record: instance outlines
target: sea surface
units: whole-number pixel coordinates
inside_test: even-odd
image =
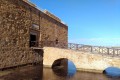
[[[52,69],[44,68],[43,80],[120,80],[120,78],[116,77],[111,77],[104,74],[97,73],[93,73],[85,72],[77,71],[74,76],[69,77],[69,76],[64,77],[60,76],[59,76],[52,72],[54,71],[50,70]]]
[[[51,68],[43,68],[42,70],[42,66],[38,65],[34,66],[28,66],[23,68],[19,68],[11,71],[11,70],[6,72],[6,75],[4,72],[4,75],[0,75],[0,80],[120,80],[120,79],[119,75],[120,76],[119,72],[120,72],[119,68],[113,68],[111,67],[107,69],[106,68],[107,74],[93,73],[88,72],[76,71],[75,65],[70,61],[68,61],[68,75],[66,76],[60,76],[58,75],[54,72],[53,71]],[[118,74],[117,75],[117,76],[114,75]]]

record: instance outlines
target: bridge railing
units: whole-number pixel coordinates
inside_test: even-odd
[[[80,44],[68,43],[68,44],[63,42],[49,41],[45,41],[35,42],[34,41],[30,42],[31,45],[29,46],[34,47],[41,47],[39,48],[46,47],[56,47],[60,48],[69,49],[80,51],[91,52],[92,53],[104,55],[116,56],[120,56],[120,48],[110,47],[96,46],[86,45]]]
[[[90,52],[104,55],[116,56],[120,56],[120,48],[109,47],[95,46],[86,45],[80,44],[68,43],[68,49],[70,49],[80,51]]]

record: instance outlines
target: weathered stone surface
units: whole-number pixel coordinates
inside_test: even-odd
[[[40,62],[42,63],[42,56],[35,52],[33,51],[35,50],[24,48],[2,48],[2,50],[0,52],[0,69],[3,68],[15,66],[20,65],[31,63]]]
[[[61,22],[61,20],[57,17],[55,16],[51,13],[46,10],[43,11],[43,12],[53,18]]]
[[[116,57],[103,56],[99,54],[93,54],[88,52],[74,51],[75,50],[62,49],[50,47],[44,47],[44,59],[43,57],[44,61],[43,63],[46,67],[47,66],[51,67],[54,61],[61,58],[67,58],[67,59],[72,61],[75,65],[78,70],[81,70],[95,72],[103,72],[106,68],[111,67],[111,66],[120,68],[120,59]]]
[[[28,46],[29,42],[29,30],[28,32],[30,25],[30,21],[31,23],[29,16],[31,15],[28,15],[30,12],[18,4],[19,1],[17,0],[12,2],[12,0],[2,0],[2,2],[0,2],[1,6],[0,10],[1,9],[0,15],[2,19],[0,26],[0,28],[1,36],[0,34],[1,39],[0,43],[0,47],[30,47]]]
[[[68,31],[67,26],[58,21],[56,21],[53,19],[49,17],[47,17],[49,16],[43,13],[41,13],[41,20],[40,25],[41,23],[40,27],[41,25],[40,33],[41,31],[41,41],[51,41],[56,42],[54,41],[58,40],[59,44],[61,47],[65,45],[67,45],[68,41]]]
[[[1,4],[0,8],[2,12],[0,12],[1,17],[0,15],[1,30],[0,28],[2,40],[1,42],[2,44],[0,46],[8,46],[9,43],[9,46],[15,44],[20,43],[16,46],[21,46],[23,47],[28,46],[29,42],[29,31],[32,26],[32,24],[36,24],[40,26],[40,30],[37,31],[40,31],[40,35],[39,36],[40,40],[37,41],[51,41],[55,42],[57,39],[59,42],[59,44],[63,45],[63,44],[67,45],[68,33],[68,30],[66,25],[55,19],[43,12],[34,7],[23,1],[19,0],[13,1],[15,0],[2,0],[0,3]],[[5,32],[2,32],[3,31]],[[12,41],[9,41],[10,40]],[[24,42],[25,41],[27,42]]]
[[[37,9],[34,5],[29,3],[30,2],[26,2],[23,0],[1,0],[0,3],[0,68],[10,67],[13,66],[29,63],[38,62],[42,60],[41,56],[32,49],[30,47],[30,32],[32,31],[36,31],[38,34],[38,42],[41,41],[50,41],[55,42],[55,41],[57,38],[59,42],[65,42],[63,43],[58,44],[61,46],[64,44],[67,45],[67,26],[51,17],[43,12]],[[35,30],[31,28],[33,24],[40,26],[40,29],[36,30]],[[43,45],[44,47],[44,44]]]

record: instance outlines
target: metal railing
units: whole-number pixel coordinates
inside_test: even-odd
[[[39,42],[35,41],[31,41],[30,43],[30,47],[41,47],[39,48],[47,47],[55,47],[59,48],[70,49],[78,51],[90,52],[96,54],[106,55],[113,56],[120,56],[120,48],[110,47],[96,46],[87,45],[79,44],[69,43],[57,42],[57,43],[54,41],[41,41]]]
[[[80,44],[68,43],[68,49],[70,49],[80,51],[90,52],[99,54],[104,55],[116,56],[120,56],[120,48],[110,47],[94,46],[86,45]]]
[[[66,43],[53,41],[38,41],[40,42],[35,41],[31,41],[30,43],[30,47],[41,47],[39,48],[48,47],[53,47],[64,48],[68,48],[68,44]]]

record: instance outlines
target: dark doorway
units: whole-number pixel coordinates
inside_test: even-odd
[[[32,41],[36,41],[36,35],[30,34],[30,40]]]
[[[37,45],[37,36],[32,34],[30,34],[30,47],[36,47]]]

